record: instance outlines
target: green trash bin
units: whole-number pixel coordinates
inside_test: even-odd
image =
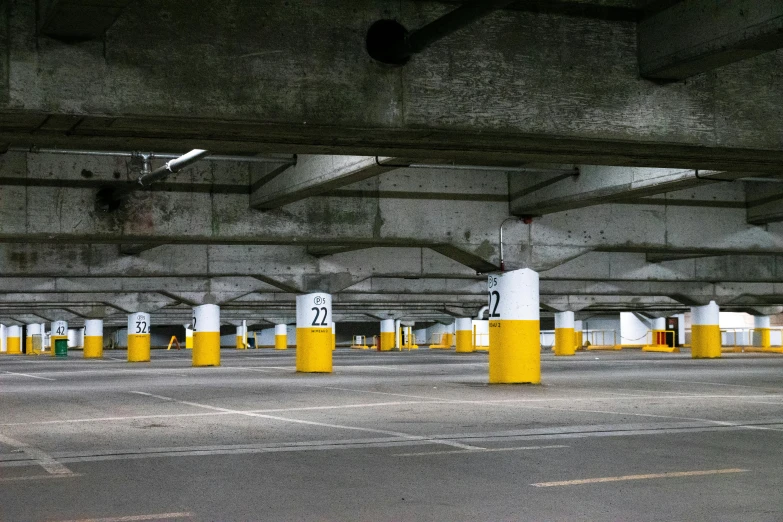
[[[68,357],[68,339],[56,339],[55,342],[55,346],[54,348],[56,357]]]

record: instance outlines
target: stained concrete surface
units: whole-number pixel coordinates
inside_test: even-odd
[[[107,352],[107,359],[87,362],[76,352],[66,359],[0,356],[0,520],[23,521],[139,517],[134,520],[782,520],[783,356],[728,354],[721,360],[695,361],[686,354],[648,354],[637,351],[580,353],[571,359],[543,355],[543,386],[487,386],[486,354],[459,355],[440,351],[385,353],[336,350],[333,375],[303,375],[294,373],[294,352],[223,350],[221,368],[191,368],[189,352],[154,352],[151,364],[126,364],[123,352]],[[721,473],[544,487],[532,484],[595,478],[725,470]]]

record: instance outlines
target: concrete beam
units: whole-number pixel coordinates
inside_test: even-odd
[[[43,2],[41,8],[43,12],[42,21],[40,29],[41,34],[69,42],[77,42],[104,38],[104,34],[115,22],[132,0],[51,0],[47,3]]]
[[[774,171],[783,159],[780,143],[783,119],[777,110],[783,89],[775,71],[780,69],[781,54],[774,53],[716,71],[711,79],[663,87],[639,78],[636,23],[504,10],[451,36],[447,45],[436,45],[400,70],[379,67],[366,53],[364,39],[371,21],[391,17],[417,28],[451,8],[432,1],[331,3],[327,10],[313,10],[306,0],[267,0],[262,9],[253,3],[210,4],[209,27],[224,28],[217,38],[186,2],[167,6],[169,17],[151,17],[143,2],[128,5],[106,42],[70,46],[53,40],[37,41],[35,3],[15,2],[9,6],[8,86],[0,100],[0,144],[146,150],[187,150],[195,145],[214,151],[279,152],[452,159],[480,164],[488,158],[518,161],[733,170]],[[172,39],[171,34],[187,34],[188,38]],[[150,70],[167,72],[150,76]]]
[[[274,175],[266,175],[253,184],[250,199],[250,207],[260,210],[270,210],[309,197],[325,193],[340,187],[367,179],[388,171],[393,167],[384,167],[383,163],[395,162],[395,158],[378,158],[374,156],[298,155],[296,164],[285,169]]]
[[[747,219],[748,223],[756,225],[779,222],[783,221],[783,184],[779,183],[748,182],[748,200]]]
[[[579,175],[549,174],[513,175],[509,176],[510,212],[515,215],[538,216],[550,213],[665,193],[702,185],[712,180],[726,181],[741,177],[742,173],[728,173],[712,171],[702,172],[691,170],[663,169],[593,166],[586,165],[579,167]]]
[[[734,0],[730,2],[717,2],[713,0],[690,0],[677,3],[639,22],[639,69],[643,77],[658,80],[682,80],[707,71],[783,47],[783,4],[776,0]]]

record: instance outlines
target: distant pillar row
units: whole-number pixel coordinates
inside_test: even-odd
[[[128,347],[127,358],[128,362],[150,362],[151,341],[150,328],[150,316],[148,313],[138,312],[133,314],[128,315],[127,336],[127,341]]]
[[[489,335],[490,339],[489,362],[489,383],[540,383],[540,324],[539,301],[539,275],[528,268],[489,276],[488,286],[489,298]]]
[[[275,325],[275,341],[274,345],[276,350],[285,350],[288,348],[287,329],[287,325],[283,324]]]
[[[192,365],[195,367],[212,366],[220,366],[220,310],[219,306],[212,304],[206,304],[194,308],[192,317],[193,339]]]
[[[101,358],[103,355],[103,320],[99,319],[89,319],[85,321],[84,336],[84,350],[83,355],[85,359],[96,358]]]
[[[334,343],[334,339],[332,327],[332,295],[324,293],[313,293],[296,296],[296,340],[297,344],[296,353],[296,368],[297,372],[314,373],[332,373],[332,350]]]
[[[692,331],[691,342],[692,358],[721,358],[721,336],[719,324],[719,307],[713,300],[709,305],[693,307],[691,308],[692,318]]]
[[[236,335],[236,349],[247,349],[247,328],[245,324],[242,325],[237,326]]]
[[[555,313],[555,339],[554,354],[557,356],[571,356],[575,354],[576,348],[574,312],[568,311]]]

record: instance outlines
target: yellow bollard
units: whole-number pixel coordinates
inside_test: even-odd
[[[151,349],[150,320],[150,314],[141,312],[128,315],[128,342],[127,340],[128,349],[127,358],[128,362],[149,362]]]

